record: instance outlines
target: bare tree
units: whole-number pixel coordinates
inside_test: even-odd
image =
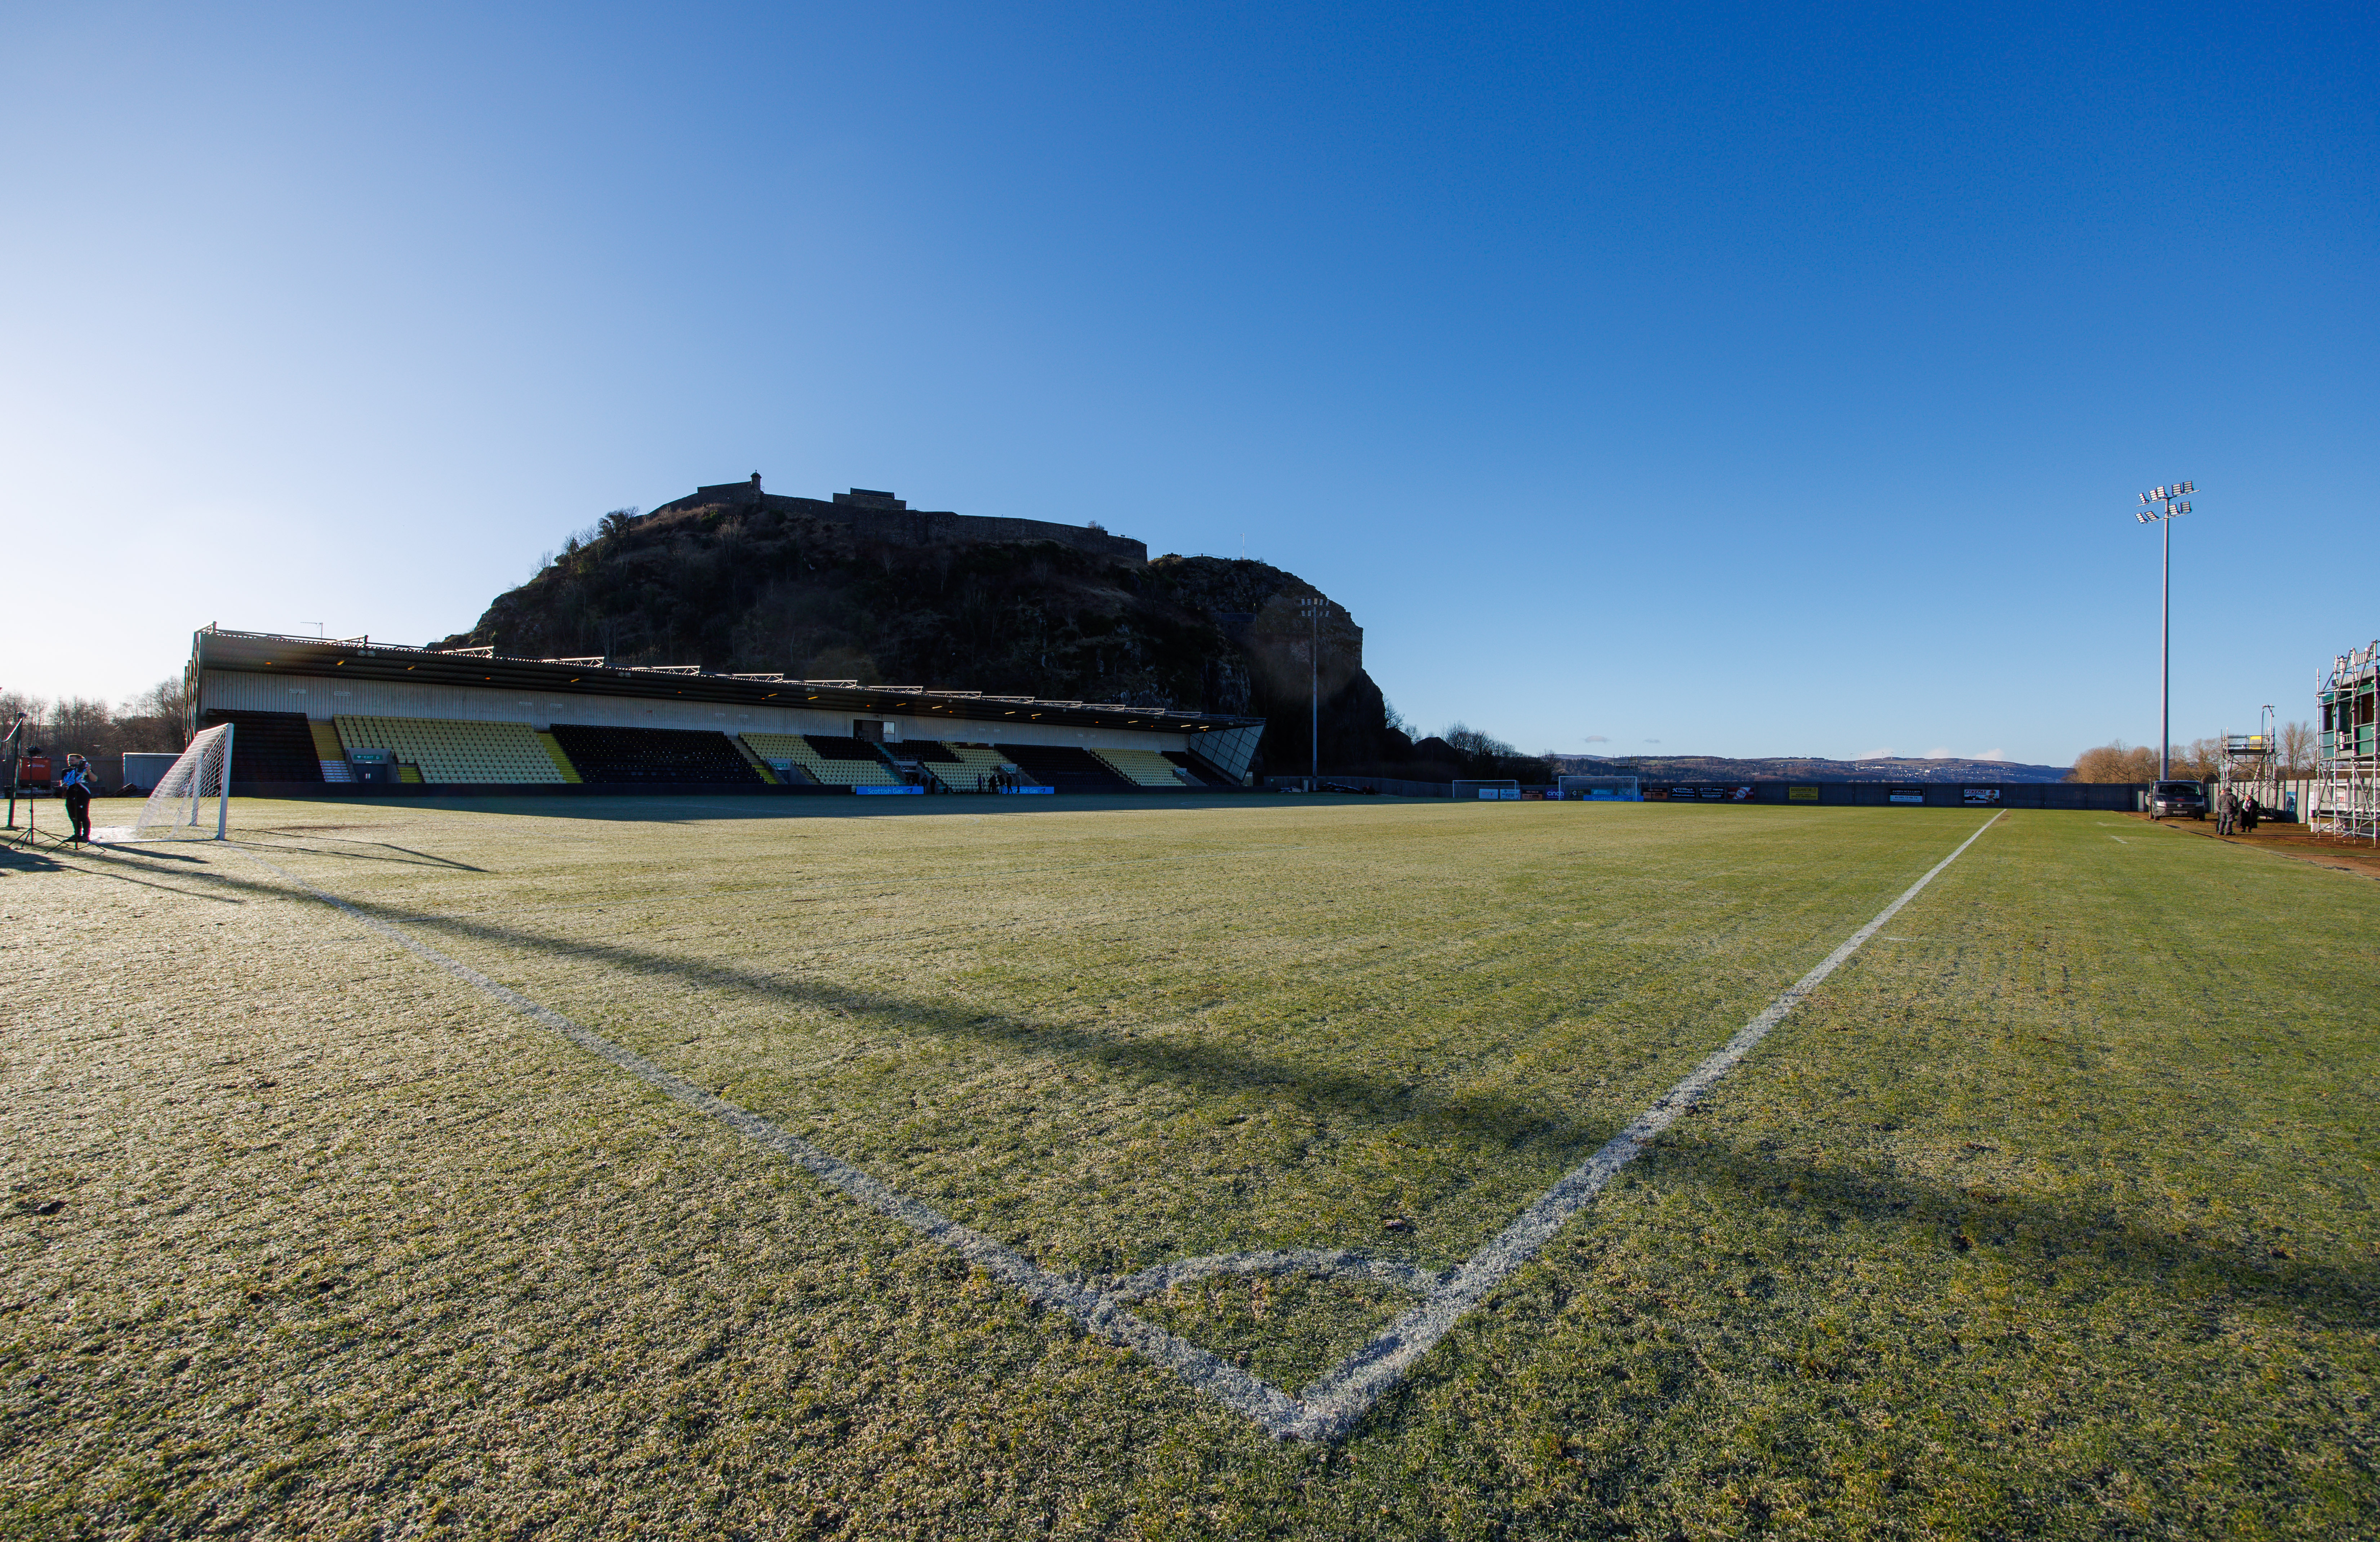
[[[2192,740],[2186,748],[2174,751],[2170,756],[2175,776],[2211,781],[2220,776],[2225,757],[2224,748],[2228,735],[2219,733]]]
[[[2300,721],[2281,725],[2277,731],[2278,759],[2285,775],[2296,777],[2309,776],[2313,772],[2317,745],[2314,733],[2309,722]]]
[[[128,700],[119,709],[114,726],[120,752],[177,753],[188,744],[188,697],[183,679],[174,676]]]
[[[115,783],[124,752],[177,752],[185,747],[187,695],[181,679],[170,678],[114,709],[105,701],[66,696],[54,702],[18,692],[0,691],[0,724],[13,724],[20,712],[29,717],[25,747],[41,746],[60,765],[68,753],[82,753],[103,784]]]
[[[40,731],[46,719],[48,704],[42,698],[13,691],[0,691],[0,724],[13,726],[21,715],[28,719],[29,743],[40,742]]]
[[[2134,783],[2154,780],[2157,770],[2156,753],[2149,747],[2129,747],[2119,738],[2107,745],[2087,750],[2078,756],[2068,781],[2097,783]]]

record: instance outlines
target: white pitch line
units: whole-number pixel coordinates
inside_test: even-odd
[[[1531,1258],[1629,1162],[1697,1101],[1799,1003],[2000,818],[1997,812],[1952,851],[1760,1013],[1616,1136],[1558,1183],[1488,1244],[1460,1267],[1432,1295],[1305,1390],[1297,1400],[1307,1422],[1294,1433],[1312,1439],[1334,1439],[1346,1433],[1375,1401],[1492,1289]]]
[[[411,936],[406,931],[248,851],[249,858],[448,973],[679,1102],[722,1122],[755,1143],[805,1168],[826,1185],[919,1233],[949,1246],[986,1272],[1002,1279],[1038,1303],[1062,1310],[1097,1334],[1170,1369],[1279,1437],[1293,1433],[1303,1413],[1288,1393],[1135,1316],[1100,1290],[1043,1269],[1003,1244],[956,1222],[757,1115],[716,1096]]]
[[[1380,1279],[1411,1287],[1423,1282],[1419,1271],[1354,1254],[1304,1250],[1180,1261],[1113,1283],[1110,1291],[1050,1272],[990,1237],[965,1227],[762,1118],[710,1094],[411,936],[402,929],[249,851],[251,860],[457,978],[691,1108],[695,1108],[805,1169],[833,1190],[953,1250],[1040,1304],[1063,1311],[1091,1331],[1168,1368],[1277,1437],[1334,1441],[1348,1433],[1381,1395],[1485,1296],[1535,1254],[1629,1162],[1698,1100],[1801,1001],[1997,822],[1998,813],[1585,1162],[1567,1175],[1486,1246],[1435,1284],[1421,1303],[1295,1397],[1128,1312],[1126,1303],[1171,1284],[1217,1272],[1312,1272]]]

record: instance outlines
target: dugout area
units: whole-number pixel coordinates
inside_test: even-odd
[[[1338,1442],[1279,1441],[1165,1369],[1104,1340],[307,893],[300,879],[1064,1275],[1101,1280],[1230,1249],[1344,1248],[1433,1272],[1459,1262],[1992,815],[1962,810],[1358,806],[1236,800],[1228,807],[817,819],[735,799],[616,802],[469,807],[235,803],[234,842],[25,858],[5,874],[17,915],[105,914],[108,925],[21,932],[6,1073],[15,1134],[1,1322],[11,1401],[0,1517],[22,1532],[453,1526],[709,1535],[1755,1535],[1766,1531],[2346,1535],[2369,1510],[2374,1315],[2372,884],[2109,814],[2008,812]],[[1332,1364],[1400,1310],[1393,1281],[1290,1274],[1195,1279],[1146,1301],[1151,1321],[1288,1386]]]

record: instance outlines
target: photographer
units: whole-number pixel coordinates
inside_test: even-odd
[[[84,756],[79,753],[69,753],[66,770],[59,779],[59,785],[73,828],[73,839],[79,842],[91,840],[90,807],[91,797],[98,789]]]

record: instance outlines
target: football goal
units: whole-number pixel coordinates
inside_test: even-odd
[[[1519,785],[1516,779],[1455,779],[1451,785],[1451,797],[1458,801],[1475,800],[1503,800],[1517,801],[1521,798]]]
[[[177,838],[225,838],[227,829],[228,788],[234,726],[227,723],[200,733],[159,779],[132,827],[130,838],[138,840]]]
[[[1589,801],[1643,801],[1639,778],[1632,776],[1563,775],[1558,780],[1559,796],[1564,800]]]

